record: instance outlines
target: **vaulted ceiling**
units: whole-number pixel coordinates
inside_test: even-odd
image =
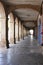
[[[15,12],[17,16],[23,21],[25,26],[28,27],[35,27],[35,26],[37,23],[37,18],[39,14],[41,8],[42,0],[2,0],[6,2],[14,5],[13,7],[14,9],[14,14]],[[35,24],[33,23],[36,22]],[[11,7],[10,6],[10,8],[11,8]]]
[[[13,4],[30,4],[37,5],[41,5],[42,0],[2,0]]]

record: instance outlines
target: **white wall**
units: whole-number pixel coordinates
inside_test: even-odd
[[[1,2],[0,3],[0,47],[4,47],[6,44],[6,17],[4,8]]]
[[[9,20],[8,21],[8,38],[10,43],[14,43],[14,21],[13,14],[11,12],[8,16]]]
[[[16,17],[15,22],[15,37],[17,41],[18,39],[18,19]]]

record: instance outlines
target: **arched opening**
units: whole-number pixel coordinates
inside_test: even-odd
[[[10,45],[13,44],[14,44],[14,18],[12,13],[11,12],[8,16],[8,38]]]
[[[4,48],[3,47],[5,48],[6,46],[6,17],[4,8],[2,3],[0,1],[0,48]]]
[[[30,29],[29,32],[31,40],[32,41],[33,40],[34,30],[32,29]]]
[[[34,32],[32,28],[30,31],[29,31],[32,36]]]

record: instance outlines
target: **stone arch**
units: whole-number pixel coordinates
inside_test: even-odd
[[[14,17],[12,12],[10,12],[8,16],[8,37],[9,43],[13,44],[14,42]]]
[[[2,3],[0,1],[0,47],[6,47],[6,16],[4,7]]]
[[[19,38],[21,41],[21,21],[19,21]]]
[[[18,40],[18,18],[16,16],[15,23],[15,33],[16,43]]]

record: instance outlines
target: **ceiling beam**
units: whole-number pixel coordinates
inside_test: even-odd
[[[32,9],[38,11],[40,14],[40,8],[41,6],[40,5],[36,5],[28,4],[21,4],[15,5],[17,4],[12,4],[2,1],[5,5],[9,6],[9,11],[14,11],[14,10],[23,8],[26,9]]]
[[[38,20],[25,20],[22,22],[36,22]]]
[[[32,29],[36,28],[34,27],[27,27],[24,25],[25,28],[29,30]]]
[[[34,23],[35,26],[37,26],[37,20],[33,21],[35,20],[26,20],[28,21],[23,21],[23,25],[25,23],[29,23],[30,22]]]
[[[37,11],[40,12],[40,6],[38,5],[27,4],[23,4],[15,5],[9,4],[11,12],[13,10],[14,12],[14,10],[23,8],[26,9],[24,8],[28,9],[32,9]]]

